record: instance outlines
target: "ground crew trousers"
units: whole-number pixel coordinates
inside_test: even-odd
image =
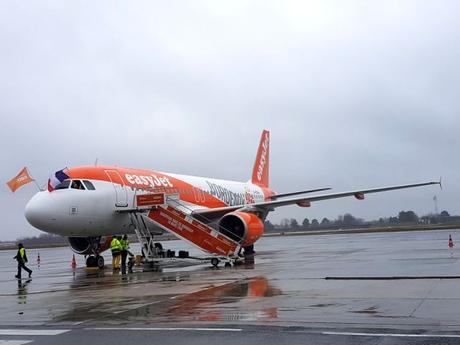
[[[120,269],[121,257],[121,252],[117,250],[116,251],[112,251],[112,263],[113,269]]]
[[[29,273],[29,276],[32,272],[32,270],[31,270],[25,266],[26,265],[22,262],[18,262],[18,269],[17,278],[21,278],[21,269],[23,269]]]
[[[122,274],[125,274],[126,272],[126,260],[128,255],[128,251],[126,250],[122,250],[121,253],[121,266]]]
[[[114,254],[113,257],[112,263],[113,269],[120,269],[121,255],[119,254]]]

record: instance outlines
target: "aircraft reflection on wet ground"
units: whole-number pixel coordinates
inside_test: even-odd
[[[246,299],[252,299],[276,296],[281,294],[281,290],[271,286],[266,278],[262,276],[239,279],[235,281],[225,282],[228,278],[224,280],[218,279],[214,281],[210,280],[209,275],[221,270],[210,267],[201,267],[199,271],[189,272],[164,272],[160,269],[155,272],[135,272],[131,274],[115,276],[109,271],[86,272],[82,270],[74,274],[73,280],[69,286],[69,292],[77,303],[70,303],[68,312],[59,315],[54,318],[53,322],[87,322],[91,320],[114,322],[137,322],[148,323],[157,321],[160,315],[163,322],[198,321],[230,321],[241,320],[254,321],[268,319],[275,319],[277,315],[277,308],[253,306],[250,310],[239,312],[232,311],[226,312],[225,307],[221,308],[224,304],[240,303]],[[179,294],[170,292],[179,289],[183,291],[184,287],[178,284],[188,284],[192,292]],[[254,268],[254,262],[237,267],[243,271]],[[206,278],[201,282],[197,275]],[[83,298],[89,294],[93,294],[91,298]]]
[[[170,319],[174,321],[180,321],[182,316],[185,322],[190,319],[200,321],[253,321],[277,318],[277,308],[272,307],[262,308],[257,308],[243,312],[226,311],[224,304],[237,302],[245,303],[245,299],[268,297],[279,295],[281,294],[281,290],[271,287],[265,277],[256,277],[206,289],[182,296],[178,298],[162,313]],[[151,306],[136,310],[136,315],[141,314]],[[157,312],[154,307],[153,311],[149,310],[148,314]]]

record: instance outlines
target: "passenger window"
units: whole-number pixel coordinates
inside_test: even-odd
[[[64,181],[58,184],[55,188],[55,190],[62,189],[67,189],[69,187],[70,181],[71,180],[64,180]]]
[[[73,180],[71,186],[72,189],[75,189],[84,190],[85,188],[80,180]]]
[[[93,183],[87,180],[83,180],[84,185],[85,185],[87,190],[95,190],[95,188],[93,184],[91,184]]]

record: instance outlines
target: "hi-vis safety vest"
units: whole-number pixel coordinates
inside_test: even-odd
[[[129,246],[129,241],[127,240],[123,240],[123,239],[118,242],[120,242],[121,250],[128,250]]]
[[[20,248],[19,248],[17,253],[15,257],[14,257],[18,262],[27,263],[27,258],[26,254],[25,249],[24,247]]]
[[[119,240],[115,238],[113,238],[111,242],[111,250],[112,252],[116,252],[121,250],[121,245]]]

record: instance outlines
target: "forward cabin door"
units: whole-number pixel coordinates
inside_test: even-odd
[[[116,199],[115,206],[118,207],[127,207],[128,205],[128,198],[127,191],[122,178],[121,177],[118,171],[114,170],[105,170],[105,172],[109,178],[115,190]]]

